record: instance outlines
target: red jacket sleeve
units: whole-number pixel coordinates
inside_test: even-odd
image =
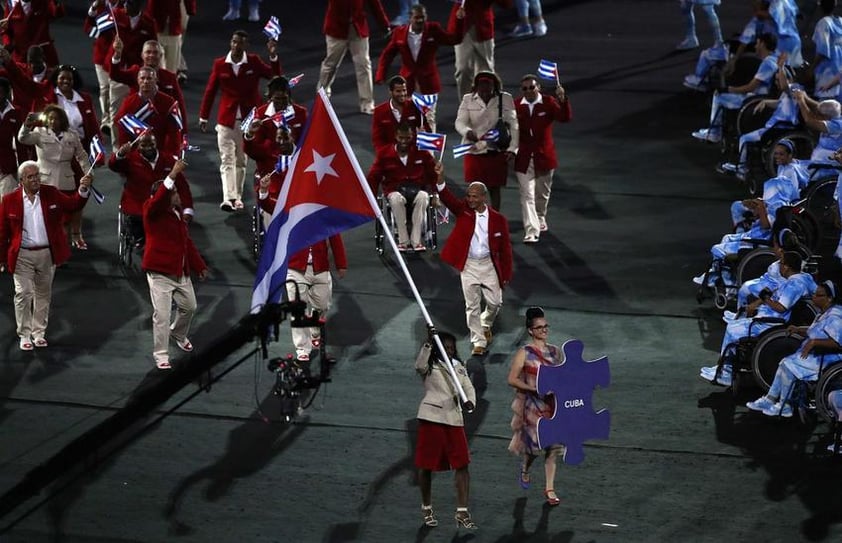
[[[347,264],[346,254],[343,241],[341,235],[337,234],[330,237],[329,240],[331,251],[333,255],[334,264],[337,269],[347,269],[348,265]]]
[[[385,81],[388,70],[395,57],[399,52],[399,48],[396,42],[396,33],[393,32],[387,45],[381,53],[378,63],[377,69],[374,80],[375,83],[382,83]]]
[[[205,89],[200,108],[199,115],[200,119],[209,120],[211,110],[218,88],[218,75],[220,67],[220,63],[225,61],[223,59],[217,59],[214,63],[208,82]]]
[[[439,194],[442,202],[453,214],[458,215],[467,209],[467,205],[464,200],[459,199],[454,196],[446,186]]]

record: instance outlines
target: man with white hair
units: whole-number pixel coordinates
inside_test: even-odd
[[[811,160],[826,162],[842,145],[842,106],[838,101],[831,99],[818,102],[808,97],[806,93],[802,91],[793,91],[793,97],[798,105],[805,124],[809,129],[819,132],[819,141],[812,154]]]
[[[46,332],[50,307],[52,283],[56,267],[67,261],[71,254],[63,225],[63,219],[65,215],[82,209],[87,201],[93,177],[89,174],[80,179],[78,191],[72,195],[66,195],[54,187],[41,184],[41,175],[37,161],[25,161],[18,167],[19,188],[3,198],[2,210],[0,214],[0,273],[8,269],[13,275],[15,289],[14,302],[16,323],[20,349],[26,351],[47,347]]]

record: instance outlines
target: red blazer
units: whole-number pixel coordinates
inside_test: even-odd
[[[176,155],[180,154],[182,144],[181,133],[170,112],[176,101],[165,93],[158,91],[152,101],[155,112],[144,121],[150,125],[156,137],[159,153],[166,155]],[[115,117],[115,123],[118,127],[118,146],[134,140],[135,136],[128,133],[118,121],[128,113],[134,114],[147,102],[134,90],[124,100]]]
[[[200,119],[209,119],[210,112],[218,89],[221,90],[221,99],[217,117],[217,124],[232,128],[237,118],[237,111],[239,107],[240,115],[244,118],[252,108],[258,106],[261,101],[260,88],[260,78],[269,79],[274,76],[281,75],[281,67],[279,59],[267,65],[258,55],[251,53],[246,53],[248,61],[239,68],[239,73],[235,75],[231,64],[226,62],[226,57],[216,58],[201,103],[199,115]]]
[[[252,139],[244,139],[243,145],[245,154],[256,162],[255,171],[255,181],[274,170],[280,154],[280,149],[274,138],[270,139],[265,137],[261,138],[256,137]]]
[[[18,155],[17,149],[20,145],[17,139],[17,135],[23,122],[24,115],[8,101],[9,109],[3,113],[5,106],[0,105],[0,145],[0,176],[12,174],[17,178],[17,170],[19,163],[26,159],[20,159]]]
[[[529,106],[523,103],[523,97],[519,98],[515,103],[519,129],[519,138],[518,149],[515,161],[515,171],[523,173],[527,171],[530,159],[534,160],[534,170],[542,172],[555,169],[558,165],[552,133],[552,125],[554,121],[561,122],[569,122],[572,118],[572,111],[569,99],[562,103],[554,96],[543,94],[541,103],[534,105],[532,114],[529,113]]]
[[[397,190],[403,183],[415,183],[423,190],[435,195],[436,189],[437,175],[434,169],[436,162],[432,155],[426,151],[421,151],[412,146],[409,151],[406,165],[399,159],[395,144],[390,147],[385,146],[378,149],[375,160],[366,176],[374,194],[378,194],[378,189],[382,184],[382,191],[385,196]]]
[[[162,68],[157,69],[158,89],[173,98],[178,102],[184,126],[183,132],[187,134],[187,113],[185,100],[176,73]],[[109,73],[112,80],[128,85],[134,91],[138,91],[137,75],[141,67],[139,64],[131,65],[126,64],[121,57],[120,65],[114,66],[111,61],[111,55],[109,55],[105,62],[104,67]]]
[[[410,94],[415,90],[417,85],[419,91],[424,94],[435,94],[440,92],[441,86],[439,71],[437,66],[436,53],[439,45],[455,45],[461,43],[464,35],[464,19],[457,19],[454,32],[448,33],[436,22],[427,22],[422,33],[421,44],[417,59],[413,58],[408,42],[409,25],[401,26],[394,30],[390,40],[379,59],[375,80],[378,84],[386,80],[388,69],[395,56],[399,54],[401,59],[400,75],[407,79],[407,89]]]
[[[41,206],[52,258],[54,265],[59,266],[68,260],[71,254],[68,242],[64,231],[64,219],[65,213],[69,213],[82,209],[88,201],[77,192],[72,195],[66,195],[54,187],[47,185],[41,185],[39,192]],[[10,272],[14,273],[17,260],[21,246],[24,214],[23,207],[23,190],[20,186],[4,197],[0,206],[0,257],[5,263]]]
[[[17,108],[26,113],[33,111],[37,111],[37,100],[51,89],[49,80],[46,78],[40,82],[34,81],[30,68],[27,65],[12,61],[4,64],[5,72],[0,71],[0,75],[6,76],[12,85],[14,98],[13,102]]]
[[[362,38],[367,38],[370,34],[366,13],[366,5],[368,10],[375,18],[384,30],[389,29],[389,20],[382,5],[380,0],[328,0],[323,27],[323,34],[336,39],[348,40],[349,26],[353,25],[358,35]]]
[[[461,272],[464,268],[468,255],[471,239],[474,233],[476,212],[468,207],[466,201],[457,198],[446,188],[439,193],[442,203],[456,216],[456,223],[441,253],[441,260],[453,266]],[[489,237],[488,241],[491,256],[501,287],[509,283],[512,277],[513,266],[512,261],[512,250],[507,220],[502,214],[487,206],[489,212],[488,231]]]
[[[92,60],[95,65],[104,65],[107,55],[116,35],[115,29],[111,28],[102,33],[93,40]],[[96,19],[108,11],[108,7],[103,3],[92,17],[88,12],[84,20],[83,29],[88,37],[96,24]],[[116,21],[117,16],[116,11],[119,8],[113,8]]]
[[[273,214],[278,198],[280,194],[281,186],[288,170],[286,168],[279,172],[274,172],[270,178],[270,182],[267,191],[268,194],[266,198],[260,199],[259,196],[259,186],[257,183],[258,179],[256,177],[255,190],[258,197],[257,201],[260,208],[268,214]]]
[[[155,21],[158,31],[162,34],[166,34],[175,36],[183,34],[183,24],[180,7],[180,2],[176,0],[148,0],[145,12],[148,15]],[[196,15],[197,5],[196,0],[184,0],[185,8],[188,15]]]
[[[83,148],[88,152],[90,143],[94,136],[101,136],[100,124],[96,115],[96,109],[93,104],[93,99],[89,93],[80,90],[76,91],[80,96],[82,100],[76,103],[81,113],[83,124],[83,133],[80,137]],[[47,86],[38,86],[41,93],[36,99],[33,105],[33,110],[38,111],[42,111],[47,104],[58,104],[55,88]]]
[[[124,182],[120,205],[124,214],[141,216],[143,212],[143,206],[150,196],[150,190],[154,182],[168,177],[176,160],[175,157],[159,153],[155,166],[145,159],[138,150],[134,149],[125,157],[120,158],[113,152],[107,164],[111,170],[120,174],[124,178]],[[193,215],[193,201],[191,189],[186,178],[183,174],[178,174],[175,181],[176,186],[184,213],[189,215]]]
[[[155,21],[146,13],[142,12],[139,16],[136,26],[131,27],[131,19],[123,8],[119,8],[114,11],[117,24],[117,30],[123,42],[122,62],[129,66],[143,64],[141,54],[144,42],[151,40],[158,41],[158,33]],[[110,59],[113,54],[112,43],[109,43],[105,58]]]
[[[181,212],[170,205],[171,192],[162,183],[153,197],[146,199],[143,208],[143,222],[146,240],[141,269],[177,277],[189,276],[191,272],[199,273],[208,268],[189,235],[187,223],[182,219]]]
[[[465,0],[464,9],[465,9],[464,30],[467,33],[472,26],[476,28],[475,35],[477,41],[486,41],[494,38],[494,15],[492,7],[495,4],[503,8],[512,8],[512,0]],[[454,3],[451,12],[448,24],[448,31],[454,33],[457,28],[457,20],[456,13],[459,7],[459,3]]]
[[[320,241],[308,248],[302,250],[292,255],[289,260],[288,269],[294,270],[302,272],[306,271],[308,257],[311,249],[312,251],[312,264],[314,273],[321,273],[330,270],[330,263],[328,255],[328,243],[329,243],[336,269],[347,269],[347,262],[345,250],[341,235],[337,234],[325,240]]]
[[[291,136],[296,145],[299,144],[307,118],[308,112],[306,108],[295,103],[292,103],[294,112],[294,116],[292,120],[287,122]],[[274,141],[276,134],[276,125],[272,122],[265,122],[256,133],[255,139],[263,139],[267,138]],[[255,119],[263,120],[270,118],[266,113],[269,106],[269,102],[258,107],[255,112]]]
[[[26,55],[30,46],[39,45],[43,48],[45,61],[48,66],[55,66],[59,64],[58,55],[50,31],[50,20],[61,17],[65,14],[63,5],[56,5],[53,0],[30,0],[31,10],[27,16],[22,7],[15,6],[12,10],[7,29],[3,36],[3,42],[12,53],[15,60],[22,63],[26,62]],[[9,8],[4,1],[6,18],[9,14]]]
[[[376,152],[381,147],[395,144],[395,140],[396,130],[399,124],[392,112],[390,99],[375,107],[372,120],[372,143]],[[423,128],[429,132],[429,125],[426,119],[409,97],[404,104],[401,118],[416,130]]]

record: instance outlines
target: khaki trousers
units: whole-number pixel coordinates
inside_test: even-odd
[[[355,69],[359,98],[360,111],[371,113],[374,108],[373,79],[371,62],[369,54],[369,40],[358,36],[352,24],[349,29],[349,36],[347,40],[337,39],[330,36],[325,36],[326,44],[326,55],[321,64],[319,80],[317,88],[324,88],[329,97],[331,93],[331,87],[335,79],[337,70],[349,49]]]
[[[189,276],[183,276],[178,278],[155,272],[147,272],[147,277],[153,309],[152,320],[153,342],[153,357],[156,364],[169,361],[168,347],[170,336],[179,341],[186,339],[197,305],[192,282]],[[176,316],[171,324],[172,303],[176,304]]]
[[[50,250],[46,249],[32,250],[21,248],[17,260],[13,277],[15,290],[14,299],[15,314],[18,336],[22,338],[40,339],[45,337],[48,321],[51,298],[51,289],[55,271]]]
[[[160,63],[160,67],[169,70],[173,72],[177,72],[181,63],[182,55],[182,51],[183,35],[174,36],[169,34],[159,33],[158,40],[164,51]]]
[[[526,236],[540,236],[540,219],[545,219],[552,186],[552,178],[554,170],[542,172],[538,176],[534,169],[534,161],[530,160],[526,173],[515,172],[520,188],[520,201],[524,227]]]
[[[494,40],[477,41],[475,37],[475,27],[473,27],[465,34],[462,42],[454,46],[455,58],[455,77],[460,101],[463,96],[471,92],[474,76],[481,71],[494,71]]]
[[[223,201],[234,200],[242,200],[247,159],[243,149],[243,135],[239,123],[235,122],[234,127],[230,128],[222,125],[216,125],[218,147],[220,158],[220,172],[222,181]]]
[[[429,196],[427,192],[423,191],[419,191],[416,196],[413,203],[412,222],[411,237],[407,230],[406,198],[399,191],[393,191],[386,196],[388,200],[397,226],[399,243],[405,244],[409,241],[415,246],[421,244],[422,240],[421,236],[424,231],[424,221],[426,217],[426,210],[429,204]]]
[[[95,64],[95,73],[97,78],[99,91],[99,99],[101,110],[101,117],[100,122],[101,126],[110,126],[112,123],[112,115],[110,93],[111,79],[109,74],[102,65]]]
[[[483,329],[491,329],[502,304],[502,290],[492,261],[490,256],[482,259],[476,259],[468,258],[460,275],[465,304],[467,325],[469,329],[472,345],[477,346],[487,347],[487,343]],[[481,303],[484,299],[486,308],[481,312]]]
[[[290,269],[287,273],[287,281],[294,281],[298,288],[297,292],[300,300],[306,302],[309,308],[317,309],[324,317],[330,309],[332,296],[332,278],[329,271],[314,273],[312,265],[309,263],[304,273]],[[311,339],[320,337],[320,329],[316,327],[310,328],[300,328],[296,327],[291,329],[293,343],[297,354],[310,353],[312,349]],[[296,300],[296,287],[287,282],[287,292],[289,300]]]

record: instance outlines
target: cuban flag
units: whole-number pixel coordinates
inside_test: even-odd
[[[151,101],[147,101],[134,113],[134,117],[142,121],[145,121],[155,113],[156,111]]]
[[[264,27],[263,32],[269,39],[277,41],[280,35],[281,35],[282,29],[278,19],[276,16],[271,16]]]
[[[289,86],[291,89],[300,83],[304,76],[303,72],[293,77],[288,80]]]
[[[136,137],[149,130],[151,130],[151,127],[135,116],[131,114],[127,114],[122,117],[118,121],[123,128],[132,136]]]
[[[446,137],[444,134],[435,133],[417,132],[416,142],[417,148],[421,150],[440,152],[444,149],[445,145]]]
[[[91,192],[91,194],[98,205],[102,205],[105,200],[106,196],[97,189],[92,184],[89,189]]]
[[[481,140],[494,142],[499,139],[499,130],[492,128],[480,137]]]
[[[178,102],[174,102],[170,109],[170,115],[178,128],[179,132],[184,130],[184,125],[179,106]]]
[[[245,119],[243,120],[240,127],[242,132],[246,132],[248,131],[252,121],[254,120],[256,108],[253,107],[249,112]]]
[[[94,136],[91,140],[89,148],[89,161],[91,166],[93,166],[104,158],[105,154],[105,149],[99,136]]]
[[[554,81],[558,81],[558,70],[557,63],[542,59],[539,63],[538,74],[541,78]]]
[[[278,303],[284,295],[288,260],[291,255],[333,235],[368,222],[380,216],[380,209],[324,90],[320,89],[314,103],[299,149],[293,156],[282,185],[275,210],[265,235],[264,246],[257,269],[251,306],[253,312],[258,312],[266,303]]]
[[[94,25],[88,35],[92,38],[97,38],[108,30],[116,27],[116,23],[113,14],[110,9],[97,17]]]
[[[424,114],[425,114],[433,108],[437,102],[438,94],[428,94],[413,93],[411,98],[416,107]]]
[[[274,171],[278,173],[282,173],[288,170],[292,159],[292,155],[284,155],[282,154],[278,156]]]
[[[271,118],[276,127],[287,126],[289,122],[293,120],[295,116],[294,108],[290,104],[284,111],[275,113]]]
[[[473,145],[472,143],[463,144],[457,145],[453,147],[453,158],[460,158],[469,153],[470,150]]]

